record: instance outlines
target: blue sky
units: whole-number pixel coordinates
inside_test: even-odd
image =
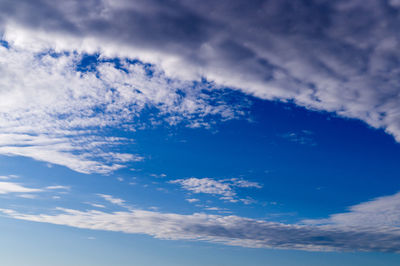
[[[56,5],[50,1],[0,1],[0,217],[2,261],[6,265],[267,265],[399,265],[400,189],[398,163],[400,156],[400,74],[399,1],[257,1],[253,3],[238,0],[211,2],[174,1],[168,4],[155,1],[65,1]]]

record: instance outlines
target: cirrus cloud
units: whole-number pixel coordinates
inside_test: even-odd
[[[350,212],[335,214],[326,219],[315,220],[306,220],[296,224],[286,224],[231,215],[226,216],[201,213],[188,214],[166,213],[133,209],[129,211],[107,212],[96,210],[81,211],[72,209],[58,208],[56,214],[26,214],[10,209],[0,209],[3,214],[11,218],[30,221],[62,225],[85,229],[102,230],[135,234],[146,234],[161,239],[206,241],[228,245],[257,248],[295,249],[313,251],[371,251],[400,252],[400,192],[394,195],[379,198],[350,207]],[[111,196],[103,195],[106,200],[113,200]],[[217,210],[215,207],[208,210]]]

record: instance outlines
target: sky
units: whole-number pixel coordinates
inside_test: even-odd
[[[396,0],[253,0],[203,0],[90,0],[86,1],[0,0],[0,232],[0,262],[8,266],[102,266],[115,265],[182,266],[191,265],[230,266],[253,265],[400,265],[400,185],[399,179],[400,138],[400,1]]]

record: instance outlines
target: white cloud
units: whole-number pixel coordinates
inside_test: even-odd
[[[184,80],[200,80],[203,76],[219,85],[235,88],[260,98],[294,102],[309,109],[335,112],[341,116],[360,119],[376,128],[382,128],[400,140],[399,89],[399,53],[400,41],[395,37],[400,23],[395,11],[399,8],[398,0],[385,1],[311,1],[306,3],[289,1],[262,1],[249,5],[247,1],[237,0],[221,3],[209,0],[200,3],[189,1],[175,1],[168,6],[156,1],[125,1],[105,0],[100,2],[67,0],[61,4],[50,1],[24,0],[0,3],[0,17],[3,27],[4,39],[10,42],[11,46],[27,48],[34,51],[53,49],[59,51],[98,52],[102,55],[133,58],[152,63],[163,69],[169,78]],[[191,113],[199,106],[194,99],[185,101],[180,107]],[[54,77],[46,80],[27,73],[35,84],[57,81]],[[105,78],[123,80],[125,75],[110,70]],[[101,91],[101,85],[92,77],[86,76],[86,80]],[[159,101],[166,95],[162,91],[150,96]],[[231,109],[225,108],[218,113],[231,115]],[[189,125],[195,127],[206,122],[198,120]],[[78,77],[68,76],[74,82],[80,82]],[[33,68],[39,66],[22,60]],[[176,117],[170,116],[170,122],[174,123]],[[46,14],[60,14],[57,18]],[[19,78],[12,80],[18,84]]]
[[[84,229],[103,230],[136,234],[147,234],[159,239],[208,241],[221,244],[257,248],[296,249],[314,251],[375,251],[400,252],[400,203],[400,193],[393,196],[383,197],[351,207],[349,213],[336,214],[325,220],[313,220],[303,221],[303,224],[285,224],[241,217],[233,215],[226,216],[205,214],[200,213],[190,214],[163,213],[155,211],[133,210],[108,213],[96,210],[81,211],[77,210],[58,208],[59,214],[26,214],[8,209],[1,209],[0,211],[6,215],[16,219],[70,226]],[[208,208],[213,211],[219,208]]]
[[[0,182],[0,194],[11,194],[11,193],[15,194],[15,196],[22,198],[33,199],[37,197],[36,193],[53,192],[51,191],[58,190],[68,190],[71,188],[68,186],[64,186],[58,185],[52,186],[48,186],[41,188],[34,188],[26,187],[25,185],[18,183],[8,181]],[[52,198],[56,199],[60,198],[58,196],[53,196]],[[10,175],[11,178],[16,177],[15,175]]]
[[[0,176],[0,180],[7,180],[12,179],[20,177],[16,175],[6,175],[4,176]]]
[[[378,230],[388,228],[400,227],[400,192],[393,195],[381,197],[350,207],[348,212],[331,215],[328,219],[311,219],[302,221],[306,224],[316,224],[320,225],[348,227],[368,228],[372,227]]]
[[[346,4],[333,2],[328,4],[332,12],[324,14],[333,22],[328,27],[325,20],[316,15],[310,22],[307,15],[315,9],[298,4],[294,9],[302,12],[283,12],[284,1],[270,1],[249,6],[240,14],[236,13],[245,2],[235,0],[223,6],[206,1],[194,6],[188,2],[176,1],[177,9],[171,13],[168,8],[153,1],[100,1],[94,8],[90,2],[67,0],[60,4],[45,0],[40,3],[33,0],[7,3],[15,8],[1,8],[5,2],[0,2],[0,14],[2,38],[9,43],[8,47],[0,46],[0,125],[0,154],[12,156],[25,156],[48,163],[62,165],[83,173],[108,173],[125,166],[127,162],[144,160],[143,156],[108,151],[115,150],[129,140],[104,137],[102,130],[108,127],[132,130],[142,127],[141,112],[155,107],[158,113],[145,121],[151,125],[183,123],[190,127],[209,127],[212,123],[206,117],[217,116],[222,120],[231,119],[245,114],[241,105],[247,105],[245,100],[235,103],[223,100],[225,85],[260,98],[294,102],[309,109],[335,112],[342,116],[360,119],[377,128],[382,128],[400,140],[399,73],[399,41],[393,37],[397,33],[392,31],[400,22],[375,2],[364,3],[354,0]],[[91,71],[79,72],[78,67],[85,52],[99,52],[99,61]],[[286,139],[308,144],[310,138],[289,132]],[[364,11],[358,20],[348,14],[360,8]],[[148,65],[125,60],[126,57],[152,63]],[[213,83],[202,85],[197,81],[204,77]],[[118,67],[107,59],[115,57],[121,63]],[[51,19],[42,12],[62,14]],[[297,28],[293,30],[284,18],[289,18]],[[359,21],[364,21],[365,31],[359,32]],[[318,9],[320,4],[312,1],[311,6]],[[99,34],[98,22],[105,28]],[[397,8],[396,1],[391,1],[392,8]],[[138,24],[141,18],[148,22]],[[179,23],[188,20],[194,23]],[[306,29],[315,29],[312,34]],[[261,12],[265,15],[253,17]],[[29,9],[29,16],[23,14]],[[119,16],[123,9],[125,16]]]
[[[17,197],[29,199],[33,199],[37,198],[37,195],[33,194],[18,194]]]
[[[150,176],[157,178],[165,178],[167,175],[163,173],[161,174],[150,174]]]
[[[195,193],[200,193],[213,194],[225,196],[230,197],[235,195],[235,194],[232,190],[232,189],[229,185],[213,179],[209,178],[190,178],[186,179],[181,179],[170,181],[170,183],[175,184],[179,184],[185,189],[191,191]]]
[[[194,203],[199,201],[199,199],[193,198],[184,199],[190,203]]]
[[[169,183],[181,185],[183,189],[190,191],[194,193],[201,193],[217,195],[221,196],[220,199],[232,202],[238,202],[239,200],[249,205],[252,201],[248,199],[237,199],[237,194],[233,187],[250,188],[259,188],[263,187],[257,182],[252,182],[242,179],[235,178],[220,180],[216,180],[209,178],[193,178],[180,179],[169,181]]]
[[[213,97],[201,92],[204,86],[178,80],[170,80],[159,69],[139,63],[131,63],[122,59],[120,67],[106,61],[100,61],[96,66],[96,71],[79,72],[77,69],[83,55],[78,53],[60,53],[55,55],[47,50],[32,51],[29,46],[14,47],[12,44],[8,49],[0,45],[0,86],[4,89],[0,89],[0,124],[0,154],[12,156],[24,156],[49,163],[65,166],[82,173],[108,173],[123,167],[127,162],[144,160],[142,156],[105,150],[117,150],[119,145],[133,143],[130,139],[104,136],[103,128],[112,127],[128,130],[134,130],[149,124],[154,124],[165,122],[175,124],[183,121],[187,124],[193,123],[206,125],[205,119],[210,116],[217,115],[223,119],[231,119],[240,113],[235,108],[221,102],[214,106],[208,103]],[[158,110],[157,117],[140,118],[141,111],[152,107]]]
[[[227,209],[223,209],[218,207],[206,207],[203,209],[211,211],[223,211]]]
[[[9,182],[0,182],[0,194],[19,193],[27,193],[40,192],[44,191],[42,189],[34,188],[29,188],[17,183]]]
[[[47,186],[46,189],[51,190],[69,190],[70,188],[69,186],[55,185],[53,186]]]
[[[96,194],[101,197],[105,200],[113,204],[120,206],[125,207],[125,200],[118,198],[116,198],[110,195],[102,194]]]
[[[96,208],[106,208],[104,205],[95,203],[86,203]]]
[[[254,182],[242,179],[236,178],[232,178],[226,181],[230,181],[233,187],[234,186],[244,188],[262,188],[262,185],[256,182]]]
[[[255,200],[249,197],[245,198],[240,199],[240,201],[246,205],[249,205],[256,202]]]

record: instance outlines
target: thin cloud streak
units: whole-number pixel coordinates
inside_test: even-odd
[[[98,196],[111,203],[119,206],[125,207],[125,200],[118,198],[116,198],[110,195],[102,194],[97,194]]]
[[[189,215],[132,209],[128,211],[112,212],[111,213],[95,210],[82,211],[62,208],[57,208],[59,214],[25,214],[9,209],[0,209],[4,215],[16,219],[70,226],[85,229],[102,230],[135,234],[146,234],[161,239],[206,241],[228,245],[257,248],[295,249],[313,251],[369,251],[400,252],[400,217],[399,204],[400,192],[395,195],[383,197],[351,207],[349,213],[336,214],[325,220],[307,220],[300,224],[287,224],[247,218],[232,215],[226,216],[197,213]],[[386,206],[390,206],[381,210],[378,206]],[[360,222],[367,218],[366,222]],[[385,217],[389,219],[380,219]]]
[[[43,190],[44,189],[33,188],[29,188],[17,183],[11,182],[0,182],[0,194],[19,193],[23,193],[42,192]]]

